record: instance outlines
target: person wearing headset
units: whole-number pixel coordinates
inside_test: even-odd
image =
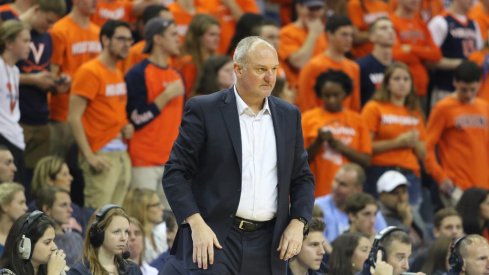
[[[31,213],[27,213],[21,216],[13,225],[6,240],[4,253],[0,259],[0,269],[4,267],[1,274],[9,274],[8,271],[18,275],[58,275],[63,274],[66,266],[65,254],[62,250],[58,250],[54,240],[55,234],[53,221],[41,211],[34,211]]]
[[[91,226],[85,238],[83,254],[83,259],[72,267],[69,271],[67,275],[89,275],[93,274],[100,275],[142,275],[141,271],[137,265],[127,259],[131,256],[128,250],[129,229],[130,223],[129,218],[123,209],[119,205],[110,204],[102,207],[92,218]]]
[[[450,248],[449,264],[450,268],[447,274],[450,275],[481,275],[489,273],[489,245],[487,240],[481,236],[476,234],[472,234],[454,240]]]
[[[368,257],[364,264],[364,268],[356,275],[394,275],[413,274],[422,275],[425,274],[420,272],[416,273],[406,273],[409,269],[409,258],[412,252],[412,246],[410,238],[408,234],[400,228],[393,226],[389,226],[377,234]]]

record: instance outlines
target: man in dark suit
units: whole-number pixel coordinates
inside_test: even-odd
[[[276,51],[269,43],[258,37],[248,37],[239,42],[234,55],[234,68],[237,83],[232,88],[209,95],[192,98],[187,102],[179,134],[165,168],[163,183],[165,192],[176,217],[179,228],[172,250],[191,274],[286,274],[286,260],[300,252],[304,232],[311,217],[314,198],[314,181],[307,162],[307,156],[303,143],[300,113],[297,108],[270,95],[276,79],[276,72],[279,64]]]

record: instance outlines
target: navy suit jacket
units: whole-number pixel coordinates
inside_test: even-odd
[[[188,225],[182,225],[185,219],[195,213],[200,213],[205,221],[215,233],[222,246],[230,230],[239,203],[241,191],[242,149],[239,118],[234,88],[211,94],[192,98],[187,101],[178,137],[174,144],[170,157],[165,166],[163,181],[166,196],[180,226],[172,250],[183,262],[186,268],[196,268],[192,261],[192,245],[191,232]],[[302,217],[309,221],[311,217],[314,200],[314,180],[309,168],[302,134],[300,112],[296,107],[270,95],[268,98],[276,140],[278,187],[277,210],[271,250],[272,258],[271,268],[275,274],[286,274],[286,263],[279,259],[277,249],[281,235],[292,218]]]

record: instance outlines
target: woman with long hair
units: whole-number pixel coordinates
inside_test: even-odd
[[[194,95],[202,95],[209,94],[231,87],[234,83],[234,75],[233,62],[229,56],[216,55],[208,58],[203,65],[202,71],[200,71],[195,88]]]
[[[25,214],[27,210],[25,194],[24,193],[24,187],[17,183],[2,183],[0,186],[0,255],[2,255],[7,238],[12,226],[16,220],[24,214]]]
[[[127,251],[130,224],[129,217],[120,206],[110,204],[101,208],[92,219],[92,224],[85,238],[84,244],[83,259],[69,270],[68,275],[83,275],[87,274],[106,275],[142,275],[141,271],[137,265],[131,261],[128,261],[129,254]]]
[[[185,36],[180,58],[176,61],[174,65],[181,73],[184,79],[186,90],[186,96],[189,97],[194,88],[198,74],[202,71],[204,62],[211,56],[215,55],[219,47],[220,35],[220,25],[217,19],[210,15],[206,14],[196,14],[192,19]]]
[[[128,247],[130,254],[130,259],[137,264],[140,268],[143,275],[154,275],[158,274],[158,270],[150,265],[145,261],[143,261],[144,256],[145,242],[144,244],[145,236],[144,231],[141,223],[134,217],[130,217],[130,221],[129,240]]]
[[[465,190],[459,201],[456,206],[456,209],[462,218],[462,222],[464,231],[466,235],[472,234],[476,234],[484,236],[485,238],[489,240],[489,190],[480,188],[470,188]]]
[[[13,225],[6,240],[5,250],[0,260],[0,267],[6,268],[18,275],[58,275],[63,274],[66,266],[64,250],[58,250],[54,240],[55,234],[54,227],[54,223],[47,215],[40,211],[35,211],[22,215]]]
[[[408,188],[410,205],[419,206],[421,202],[421,192],[420,167],[419,163],[425,159],[426,151],[425,143],[426,133],[424,123],[424,119],[414,87],[412,77],[408,67],[402,63],[394,63],[386,68],[385,75],[380,87],[375,93],[372,98],[363,108],[362,115],[369,129],[372,140],[372,149],[373,153],[371,167],[367,169],[367,181],[365,187],[365,191],[377,197],[376,183],[379,177],[386,171],[395,170],[403,174],[409,182]]]
[[[427,253],[427,256],[421,269],[421,272],[432,275],[440,275],[445,274],[448,270],[448,260],[450,247],[452,242],[453,238],[448,236],[440,236],[432,243]]]
[[[145,235],[145,247],[143,261],[150,262],[158,257],[162,253],[166,251],[168,247],[166,239],[166,227],[163,221],[163,217],[164,207],[158,195],[153,190],[136,188],[136,189],[129,190],[124,201],[123,206],[129,216],[137,218],[142,225],[143,231]]]
[[[329,274],[333,274],[352,275],[357,273],[362,270],[364,263],[368,256],[371,248],[371,241],[364,235],[360,233],[344,233],[335,239],[332,243],[333,250],[329,259]]]

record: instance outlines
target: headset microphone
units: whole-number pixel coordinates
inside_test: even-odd
[[[128,251],[124,251],[122,254],[123,259],[127,259],[130,258],[130,252]]]

